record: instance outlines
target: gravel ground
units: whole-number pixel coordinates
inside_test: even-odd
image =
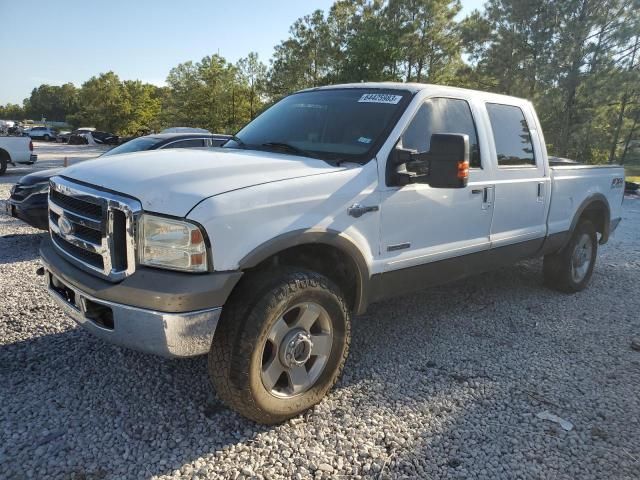
[[[343,378],[325,401],[303,416],[276,427],[256,426],[218,404],[208,387],[205,359],[164,360],[102,343],[80,329],[52,304],[36,274],[38,244],[43,234],[1,214],[0,218],[0,478],[97,479],[143,478],[568,478],[640,478],[640,352],[632,349],[632,340],[640,334],[640,200],[626,199],[623,222],[614,238],[601,250],[591,287],[573,297],[545,289],[541,284],[541,261],[533,261],[405,298],[379,304],[355,321],[351,353]],[[86,147],[38,146],[42,167],[60,163],[60,155],[91,156]],[[547,411],[573,423],[570,432],[537,414]],[[0,198],[6,198],[11,184],[18,170],[0,179]]]

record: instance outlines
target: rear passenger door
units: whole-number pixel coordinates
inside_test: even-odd
[[[517,255],[527,256],[534,253],[541,246],[546,234],[546,213],[549,195],[549,186],[543,153],[540,149],[539,137],[536,128],[537,123],[528,103],[524,101],[522,105],[511,105],[496,103],[486,103],[486,111],[492,132],[493,146],[492,154],[495,166],[495,201],[491,232],[491,248],[513,246],[518,249]]]

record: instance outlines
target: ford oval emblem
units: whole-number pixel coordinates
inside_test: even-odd
[[[61,233],[66,236],[66,235],[70,235],[73,231],[73,225],[66,217],[62,216],[60,216],[57,222],[58,227]]]

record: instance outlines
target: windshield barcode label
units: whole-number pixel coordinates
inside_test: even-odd
[[[402,99],[401,95],[384,94],[372,93],[367,94],[363,94],[361,98],[357,101],[360,103],[377,103],[392,104],[396,104]]]

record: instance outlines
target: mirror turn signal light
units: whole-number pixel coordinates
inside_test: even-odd
[[[458,164],[458,171],[457,178],[460,179],[468,179],[469,175],[469,162],[467,161],[459,161]]]

